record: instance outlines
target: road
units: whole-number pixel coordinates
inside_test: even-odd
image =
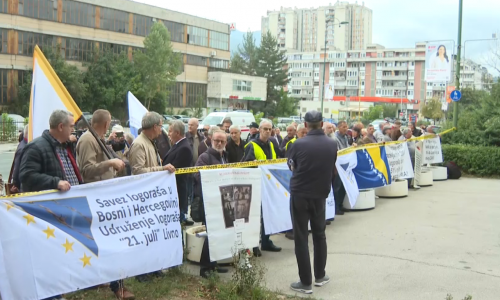
[[[0,174],[2,175],[2,179],[6,182],[8,178],[13,160],[17,144],[0,144]]]

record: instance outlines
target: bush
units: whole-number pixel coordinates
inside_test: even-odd
[[[453,161],[465,172],[472,175],[487,176],[500,176],[500,147],[495,147],[475,146],[459,144],[452,145],[442,144],[443,158],[445,162]]]

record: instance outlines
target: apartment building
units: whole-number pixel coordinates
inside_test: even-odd
[[[330,50],[337,50],[341,51],[365,49],[367,45],[372,44],[372,10],[364,6],[364,2],[360,5],[356,3],[343,2],[337,1],[334,5],[330,4],[324,7],[304,9],[292,8],[282,8],[277,11],[268,11],[266,17],[262,17],[261,28],[263,34],[269,31],[277,38],[279,47],[286,50],[293,50],[305,52],[311,52],[320,51],[325,47],[325,43]]]
[[[194,107],[199,94],[207,100],[208,69],[227,69],[230,61],[229,42],[229,25],[214,21],[148,5],[126,0],[0,0],[0,105],[6,105],[16,97],[18,87],[27,75],[25,71],[31,69],[33,63],[32,56],[35,45],[56,49],[59,45],[62,54],[68,62],[81,66],[90,60],[93,49],[111,49],[114,53],[126,52],[131,60],[133,50],[143,48],[143,41],[154,22],[162,22],[169,30],[174,51],[182,53],[183,59],[182,73],[177,77],[177,82],[170,92],[169,106],[177,108]]]
[[[425,82],[425,43],[417,43],[415,48],[407,48],[389,49],[377,44],[367,46],[366,50],[338,51],[328,51],[325,56],[323,52],[288,52],[288,72],[290,81],[287,87],[292,97],[302,100],[300,106],[305,108],[311,106],[305,101],[320,101],[323,96],[323,76],[325,85],[332,85],[334,90],[334,99],[326,99],[324,114],[338,114],[339,110],[348,111],[350,106],[366,108],[374,103],[392,103],[399,104],[399,109],[409,114],[418,112],[420,104],[427,99],[436,98],[446,101],[447,86],[454,86],[456,82]],[[461,88],[488,89],[491,85],[493,78],[484,67],[469,60],[465,60],[461,67]],[[453,73],[451,78],[455,78]]]

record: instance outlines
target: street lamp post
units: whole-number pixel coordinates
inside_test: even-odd
[[[327,36],[327,29],[328,23],[333,19],[329,19],[326,21],[325,32],[325,38],[324,57],[324,66],[322,82],[322,87],[321,108],[321,112],[323,115],[323,111],[325,92],[325,78],[326,68],[326,64]],[[348,24],[348,22],[347,21],[341,22],[337,19],[335,19],[341,23],[335,24],[333,24],[333,26],[338,25],[340,25],[339,26]]]
[[[460,70],[461,48],[462,26],[462,22],[463,0],[459,0],[459,18],[458,23],[458,45],[457,54],[456,73],[455,71],[456,79],[456,85],[455,89],[460,88]],[[457,128],[458,118],[458,101],[455,101],[453,107],[454,108],[453,113],[453,123],[455,128]]]

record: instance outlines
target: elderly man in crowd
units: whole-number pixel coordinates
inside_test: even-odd
[[[377,139],[374,134],[375,133],[375,129],[373,125],[371,124],[369,124],[367,128],[367,132],[365,145],[366,144],[372,143],[376,143],[378,142]]]
[[[281,145],[281,144],[283,141],[283,137],[281,136],[281,132],[279,127],[276,127],[274,132],[279,145]]]
[[[418,128],[416,127],[414,122],[411,122],[409,125],[410,130],[411,128],[412,134],[414,137],[418,137],[422,135],[422,131]]]
[[[252,122],[248,127],[249,127],[249,135],[247,136],[246,143],[247,143],[254,139],[258,139],[259,135],[259,126],[256,122]]]
[[[186,168],[192,166],[192,162],[193,154],[191,146],[185,137],[185,127],[183,122],[179,120],[173,120],[169,127],[169,136],[172,143],[172,148],[166,155],[164,163],[173,165],[176,169],[181,168]],[[188,205],[189,207],[188,198],[187,181],[190,174],[176,176],[177,187],[179,199],[180,213],[180,219],[181,223],[187,226],[192,226],[194,222],[187,220],[186,215],[188,212]]]
[[[14,160],[12,168],[13,168],[12,173],[12,186],[10,191],[12,194],[21,192],[21,183],[19,175],[20,165],[24,149],[28,142],[29,129],[29,125],[26,125],[24,128],[23,134],[21,135],[22,139],[19,143],[16,150],[14,157]]]
[[[221,129],[228,134],[229,133],[229,129],[232,124],[233,126],[233,123],[230,117],[227,117],[223,119]]]
[[[413,169],[414,169],[415,159],[415,148],[416,146],[415,141],[408,141],[409,139],[414,138],[412,130],[411,127],[404,129],[402,133],[403,133],[399,139],[401,141],[407,141],[407,144]],[[408,179],[408,186],[410,189],[412,179],[410,179],[412,178]]]
[[[230,137],[231,137],[227,144],[226,149],[228,157],[229,163],[233,163],[240,162],[244,155],[245,149],[245,144],[241,138],[241,132],[238,126],[233,124],[230,128]]]
[[[323,130],[326,136],[333,138],[335,133],[335,125],[329,122],[325,122],[323,125]]]
[[[336,215],[343,215],[345,211],[343,207],[343,203],[346,195],[346,191],[340,178],[337,174],[333,181],[334,196],[335,200],[336,208]],[[339,121],[338,126],[338,130],[335,134],[335,140],[337,144],[337,150],[341,150],[349,147],[348,137],[347,135],[348,127],[346,121]]]
[[[63,110],[55,110],[51,115],[49,119],[50,129],[43,132],[42,136],[36,138],[25,146],[20,165],[20,172],[21,192],[34,192],[55,189],[63,192],[70,190],[71,186],[75,186],[84,183],[76,162],[73,144],[68,142],[74,129],[74,118],[71,112]],[[62,299],[62,296],[54,296],[43,300]]]
[[[303,138],[303,137],[307,135],[308,130],[305,126],[304,124],[299,124],[297,127],[297,138],[295,138],[291,140],[286,144],[285,149],[285,153],[287,153],[290,149],[293,143],[295,143],[297,139]]]
[[[283,140],[280,146],[280,148],[283,150],[281,151],[286,151],[286,146],[290,140],[295,139],[296,137],[297,130],[295,126],[291,125],[290,125],[286,127],[287,135]]]
[[[114,178],[117,172],[122,171],[125,167],[125,163],[119,158],[108,159],[106,155],[93,135],[88,131],[80,137],[76,147],[77,159],[78,165],[85,183],[90,183]],[[111,114],[106,110],[96,110],[92,117],[92,127],[104,144],[104,139],[111,122]],[[118,299],[122,299],[126,300],[133,299],[136,297],[124,286],[123,280],[110,282],[110,288]],[[121,128],[115,128],[116,132]]]
[[[188,132],[185,133],[185,136],[191,147],[193,155],[192,160],[192,166],[195,165],[199,155],[199,147],[205,139],[204,135],[198,131],[199,123],[198,118],[191,118],[188,122]],[[193,186],[194,182],[193,176],[193,174],[186,175],[187,190],[188,196],[188,203],[190,204],[193,198]]]
[[[272,123],[266,120],[261,122],[259,130],[260,135],[258,139],[252,140],[245,146],[245,154],[242,161],[248,161],[277,159],[276,149],[274,149],[274,145],[269,140],[271,135],[272,127]],[[283,249],[274,245],[269,236],[265,234],[264,224],[261,217],[261,238],[262,250],[265,251],[278,252]],[[254,255],[258,257],[262,255],[260,249],[257,247],[253,249]]]
[[[376,139],[378,144],[384,141],[384,132],[383,134],[384,127],[388,125],[386,122],[381,122],[383,123],[379,123],[379,128],[374,132],[374,136]]]
[[[219,127],[215,126],[209,126],[207,133],[207,137],[200,145],[198,150],[198,154],[200,155],[206,151],[211,147],[211,141],[213,133],[214,132],[218,130],[222,130]]]
[[[226,151],[224,150],[226,146],[227,140],[226,133],[221,130],[215,130],[213,134],[211,142],[213,146],[200,155],[195,166],[217,165],[222,164],[227,164],[229,159]],[[218,267],[216,262],[211,262],[209,249],[208,238],[206,238],[204,242],[200,259],[200,277],[208,278],[211,272],[223,273],[227,273],[229,270]],[[202,187],[200,173],[198,172],[194,174],[195,182],[194,196],[203,199],[202,194]],[[206,225],[204,210],[202,211],[203,219],[202,224]],[[232,125],[229,130],[232,131]],[[240,144],[243,144],[242,140]]]

